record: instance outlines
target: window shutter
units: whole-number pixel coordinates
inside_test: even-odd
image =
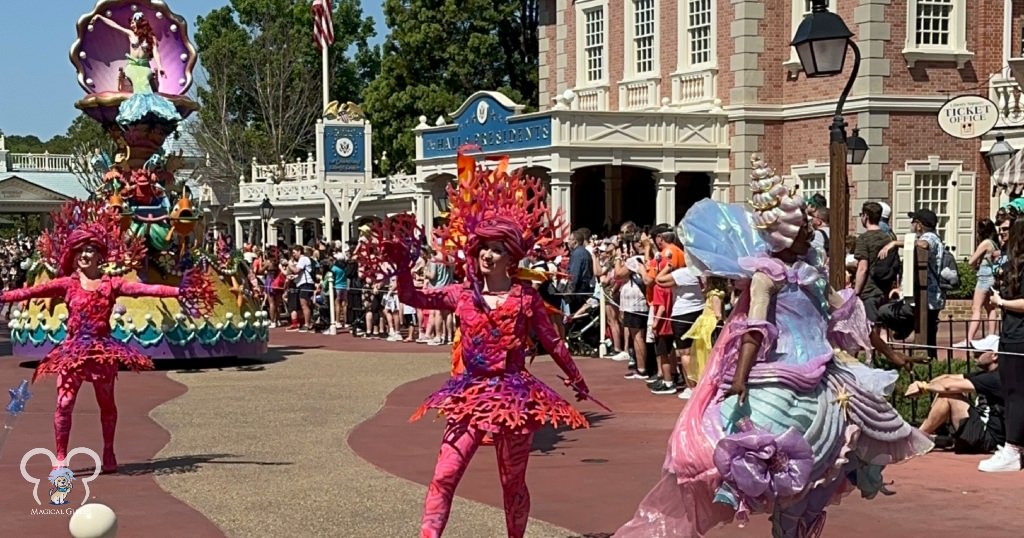
[[[897,234],[910,231],[910,220],[906,214],[915,210],[914,203],[914,172],[899,171],[901,172],[894,172],[893,185],[893,193],[892,214],[890,217],[890,225]]]
[[[974,245],[975,209],[975,196],[976,172],[961,172],[952,176],[957,180],[955,185],[950,185],[952,200],[955,205],[950,214],[954,216],[952,230],[948,231],[945,240],[950,246],[955,245],[956,249],[953,253],[957,259],[968,257],[972,254]]]

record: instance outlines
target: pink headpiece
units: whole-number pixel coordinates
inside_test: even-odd
[[[753,169],[751,176],[751,185],[752,195],[749,203],[753,210],[753,221],[773,253],[790,247],[806,223],[805,204],[803,197],[784,185],[782,178],[777,175],[760,156],[755,154],[751,158]]]

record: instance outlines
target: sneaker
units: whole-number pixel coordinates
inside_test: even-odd
[[[386,341],[391,342],[395,342],[401,340],[401,336],[400,336],[396,334],[390,334],[386,339]]]
[[[965,339],[953,344],[951,347],[956,348],[969,348],[971,347],[967,340]]]
[[[658,381],[660,382],[650,385],[650,391],[652,394],[665,395],[675,394],[677,390],[675,385],[671,383],[667,383],[663,381]]]
[[[442,339],[433,339],[435,340],[431,340],[426,344],[429,346],[439,346],[444,345],[444,340]]]
[[[977,469],[982,472],[1008,472],[1019,471],[1022,469],[1021,458],[1021,454],[1014,448],[1008,445],[1003,445],[997,450],[993,456],[980,462]]]
[[[656,374],[652,374],[646,377],[646,383],[650,385],[662,381],[660,377]]]
[[[688,387],[678,394],[678,398],[682,400],[687,400],[691,399],[693,395],[693,391],[692,388]]]
[[[624,377],[624,379],[647,379],[646,374],[639,372],[635,369],[630,369]]]
[[[300,327],[296,325],[290,325],[286,330],[286,332],[296,332],[300,330]]]
[[[631,358],[628,352],[624,351],[620,351],[610,357],[611,360],[619,362],[624,361],[630,360]]]
[[[994,352],[998,351],[999,340],[999,336],[992,334],[993,335],[988,335],[979,340],[973,340],[971,343],[973,348],[979,351],[990,351]]]

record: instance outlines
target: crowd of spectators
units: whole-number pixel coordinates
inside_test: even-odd
[[[5,291],[22,287],[25,283],[27,273],[30,268],[31,257],[35,241],[31,238],[19,234],[16,238],[0,239],[0,288]],[[14,305],[10,304],[1,304],[0,313],[9,322]]]

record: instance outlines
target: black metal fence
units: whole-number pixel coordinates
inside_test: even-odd
[[[931,394],[918,398],[908,398],[904,396],[907,388],[913,381],[928,381],[943,374],[964,374],[978,370],[974,363],[984,351],[968,348],[953,348],[953,345],[966,339],[969,345],[971,338],[967,337],[971,320],[957,320],[948,315],[947,319],[940,319],[937,338],[937,345],[933,348],[918,344],[912,339],[889,342],[895,351],[902,352],[912,356],[923,353],[932,359],[929,362],[915,365],[912,371],[900,370],[900,375],[892,395],[892,404],[908,422],[918,426],[927,415],[932,401],[935,396]],[[997,319],[991,322],[982,319],[975,341],[991,334],[998,336],[1002,321]],[[880,353],[874,352],[871,357],[875,367],[893,368]]]

